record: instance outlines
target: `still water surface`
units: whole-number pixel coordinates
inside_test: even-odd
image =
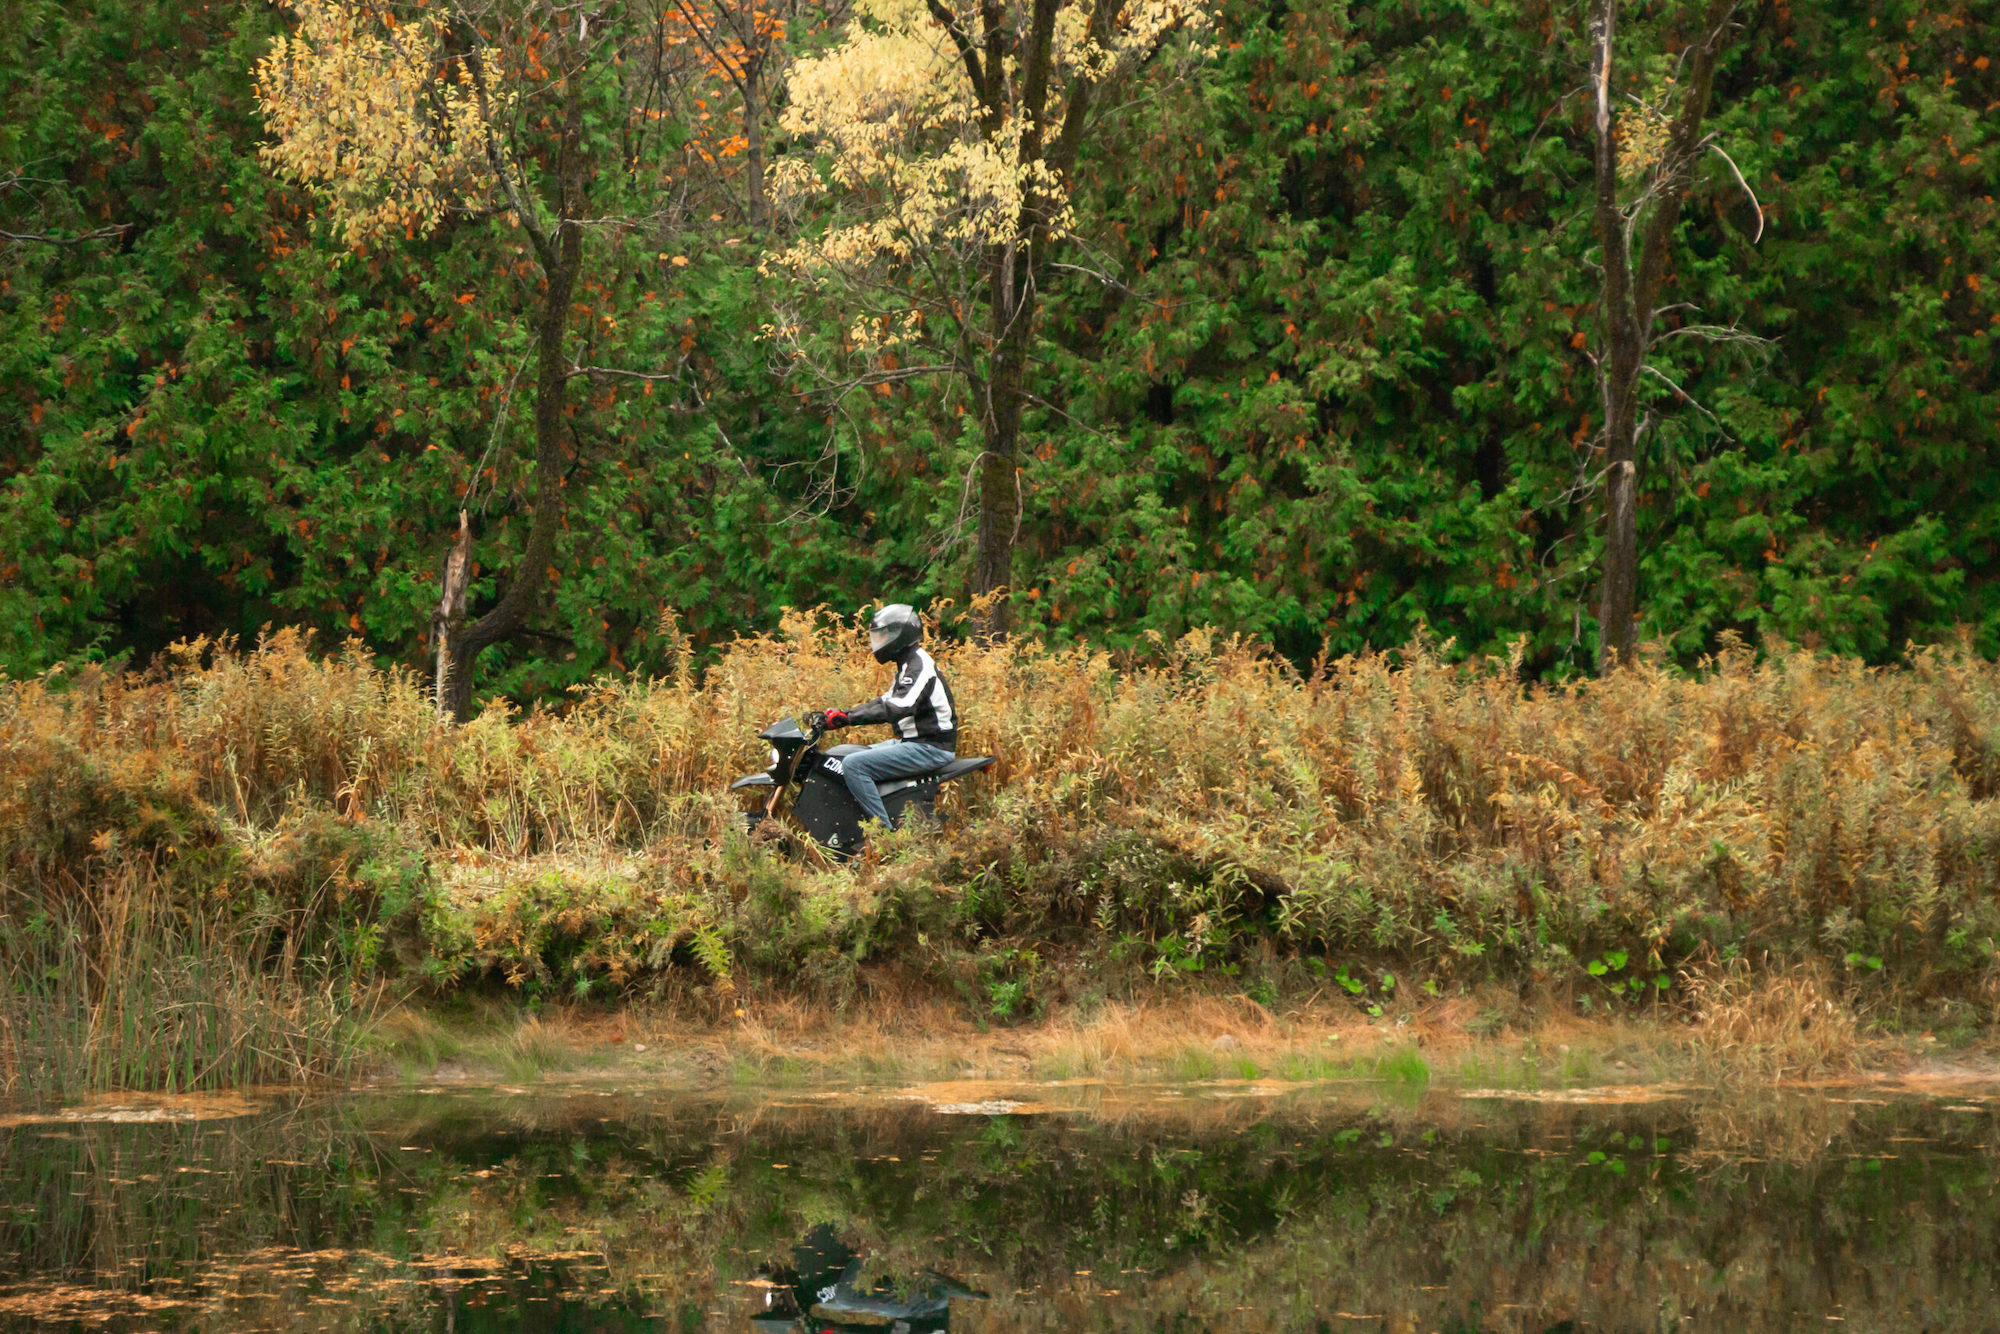
[[[524,1331],[1065,1330],[2000,1330],[2000,1098],[1992,1088],[1931,1095],[1836,1089],[1746,1098],[1634,1089],[1555,1101],[1396,1088],[1223,1085],[1146,1090],[1077,1085],[836,1094],[704,1094],[632,1087],[440,1088],[120,1106],[0,1125],[0,1329]]]

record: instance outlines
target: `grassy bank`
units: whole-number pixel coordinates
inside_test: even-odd
[[[1328,1081],[1363,1081],[1403,1088],[1493,1088],[1561,1101],[1626,1086],[1751,1089],[1805,1083],[1936,1090],[2000,1086],[2000,1043],[1994,1034],[1949,1044],[1928,1031],[1883,1031],[1797,971],[1789,975],[1696,985],[1698,999],[1654,1012],[1580,1014],[1565,991],[1487,985],[1398,1005],[1378,1018],[1320,994],[1269,1011],[1244,995],[1184,987],[1093,1006],[1056,1006],[1019,1025],[984,1024],[957,999],[941,992],[869,997],[837,1012],[795,996],[755,996],[719,1021],[648,1003],[532,1007],[493,996],[460,996],[400,1006],[380,1016],[364,1042],[363,1081],[378,1086],[583,1084],[704,1090],[809,1091],[815,1098],[922,1088],[960,1102],[1044,1097],[1051,1088],[1085,1084],[1133,1090],[1217,1082],[1255,1085],[1261,1091]]]
[[[1553,996],[1579,1014],[1693,1016],[1701,988],[1808,977],[1814,994],[1873,1024],[1967,1035],[1992,1022],[2000,974],[2000,667],[1967,654],[1930,650],[1886,671],[1808,654],[1725,654],[1694,676],[1648,667],[1559,690],[1521,687],[1506,662],[1450,664],[1423,646],[1298,675],[1253,646],[1194,635],[1122,670],[1103,654],[1014,643],[939,651],[970,723],[964,745],[1002,762],[951,792],[946,827],[893,835],[857,867],[785,858],[741,839],[726,782],[765,763],[756,732],[777,716],[874,694],[880,671],[848,630],[801,613],[777,636],[741,641],[705,670],[580,692],[565,710],[514,717],[497,704],[464,728],[440,728],[414,679],[378,670],[358,651],[322,657],[284,633],[251,650],[195,643],[150,677],[65,672],[7,686],[0,698],[0,866],[5,868],[5,1078],[35,1082],[64,1045],[79,1085],[212,1082],[334,1069],[354,1006],[385,994],[503,993],[539,1003],[633,999],[710,1019],[774,996],[828,1009],[922,996],[989,1027],[1193,990],[1239,994],[1268,1010],[1333,1000],[1364,1019],[1500,987]],[[135,1058],[128,1016],[193,1013],[182,994],[231,1000],[244,1025],[214,1020]],[[227,961],[239,991],[185,975],[189,958]]]

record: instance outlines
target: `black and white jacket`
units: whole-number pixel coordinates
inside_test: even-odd
[[[848,725],[889,723],[899,739],[926,743],[955,752],[957,719],[952,695],[933,658],[920,647],[912,647],[897,660],[895,681],[889,690],[878,698],[846,711]]]

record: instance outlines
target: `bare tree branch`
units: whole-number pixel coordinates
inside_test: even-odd
[[[960,55],[977,100],[983,107],[988,104],[987,88],[978,53],[969,36],[960,25],[956,16],[939,0],[926,0],[927,9],[948,34]]]
[[[1641,372],[1659,380],[1671,389],[1678,400],[1687,403],[1708,420],[1727,438],[1728,433],[1720,418],[1706,407],[1683,387],[1653,364],[1647,363],[1641,366]],[[1638,433],[1642,436],[1651,419],[1649,415],[1648,422],[1642,424]]]
[[[1765,217],[1760,201],[1733,159],[1711,136],[1705,143],[1708,148],[1722,158],[1729,167],[1739,186],[1748,197],[1757,215],[1757,228],[1753,240],[1753,245],[1761,240]]]
[[[565,374],[565,379],[587,376],[597,378],[619,378],[650,382],[676,381],[683,378],[679,370],[665,373],[652,373],[592,365],[582,365],[572,362],[570,369]]]
[[[1654,346],[1674,337],[1688,337],[1713,344],[1743,344],[1766,347],[1774,345],[1774,340],[1747,332],[1733,325],[1723,326],[1708,324],[1691,324],[1681,326],[1655,336],[1652,342]]]
[[[0,230],[0,240],[16,243],[30,243],[57,246],[69,246],[95,241],[121,238],[136,226],[128,223],[103,227],[90,232],[67,236],[43,234],[21,233]]]

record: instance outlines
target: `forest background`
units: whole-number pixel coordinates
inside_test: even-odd
[[[1994,31],[1975,4],[1281,2],[913,0],[407,0],[0,2],[0,900],[0,1088],[181,1087],[327,1074],[356,1060],[384,983],[462,999],[497,985],[543,1000],[650,995],[726,1018],[787,990],[834,1006],[916,985],[1005,1023],[1200,978],[1258,1001],[1327,994],[1364,1012],[1503,984],[1516,1006],[1694,1015],[1742,1060],[1731,1013],[1771,1012],[1844,1062],[1859,1020],[1970,1039],[1990,1027],[2000,989],[2000,501]],[[768,720],[880,688],[851,615],[895,598],[936,612],[971,749],[1000,763],[948,794],[947,828],[898,831],[850,866],[752,845],[727,782],[765,761]],[[1645,662],[1584,680],[1619,643],[1630,553]],[[442,726],[428,688],[444,635],[448,702],[466,726]]]
[[[1585,13],[1563,4],[1223,0],[1203,60],[1154,62],[1102,108],[1074,163],[1071,238],[1043,279],[1019,456],[1014,625],[1046,640],[1142,649],[1202,624],[1254,633],[1296,661],[1406,643],[1426,625],[1465,652],[1502,652],[1520,636],[1528,675],[1560,678],[1593,663],[1603,447]],[[380,662],[426,667],[441,568],[465,507],[475,540],[469,613],[495,605],[530,543],[536,302],[547,282],[505,208],[446,210],[435,229],[355,247],[264,160],[255,71],[289,14],[269,3],[14,0],[0,36],[0,669],[18,677],[89,657],[144,663],[176,639],[294,624],[364,640]],[[1884,661],[1968,625],[1978,653],[2000,652],[1995,110],[2000,87],[1976,4],[1747,3],[1720,59],[1707,126],[1718,147],[1694,179],[1666,267],[1667,324],[1710,322],[1769,342],[1662,341],[1639,470],[1639,632],[1688,662],[1730,633]],[[655,672],[680,640],[659,630],[674,607],[699,648],[775,625],[783,606],[964,599],[971,585],[981,425],[962,385],[855,342],[853,303],[769,258],[837,217],[832,195],[780,206],[772,165],[814,149],[784,131],[786,69],[836,40],[848,15],[807,4],[598,6],[606,75],[577,100],[575,179],[589,199],[560,380],[562,521],[522,630],[483,649],[478,684],[527,701],[607,671]],[[1678,7],[1637,4],[1621,16],[1621,71],[1633,90],[1660,87]],[[554,171],[563,124],[535,117],[531,90],[516,151],[525,177]]]

